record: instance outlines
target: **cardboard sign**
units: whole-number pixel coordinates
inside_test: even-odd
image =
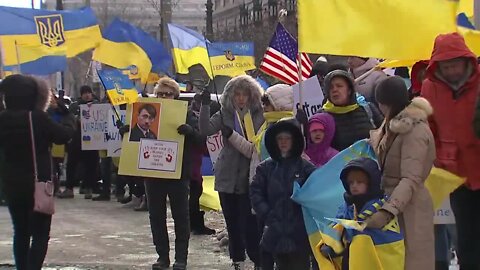
[[[127,117],[126,121],[130,126],[130,132],[125,134],[122,143],[122,154],[120,158],[119,173],[121,175],[148,177],[149,180],[162,179],[180,179],[182,170],[183,153],[185,136],[178,134],[177,130],[178,126],[185,123],[188,103],[184,101],[153,98],[140,98],[136,103],[127,105]]]
[[[220,153],[224,146],[223,139],[223,137],[220,130],[219,132],[213,135],[207,137],[206,145],[210,155],[210,159],[211,159],[213,165],[215,165],[215,163],[218,158]]]
[[[300,87],[298,83],[292,86],[294,94],[294,112],[296,112],[298,108],[303,108],[308,118],[312,117],[315,113],[321,109],[324,98],[323,92],[321,88],[320,84],[316,76],[313,77],[306,80],[302,83],[302,98],[303,104],[300,104]]]
[[[178,142],[174,142],[158,140],[148,139],[141,139],[140,142],[139,156],[138,169],[151,170],[156,171],[160,171],[175,172],[178,150]]]
[[[110,110],[109,114],[108,131],[109,138],[108,143],[107,156],[112,157],[120,157],[121,153],[122,142],[122,138],[120,134],[119,129],[116,124],[117,120],[117,116],[116,116],[114,111]],[[124,125],[126,122],[126,111],[124,110],[117,110],[119,113],[121,120]]]
[[[448,197],[442,204],[440,208],[435,211],[434,220],[434,224],[455,224],[455,219],[453,211],[451,208],[450,201]]]
[[[108,122],[109,112],[111,108],[111,104],[92,104],[88,105],[81,105],[80,108],[81,132],[81,136],[82,150],[107,150],[108,146],[107,133],[108,135]]]

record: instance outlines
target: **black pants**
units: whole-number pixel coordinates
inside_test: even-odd
[[[99,161],[99,156],[98,151],[82,151],[78,152],[73,150],[68,156],[66,182],[66,188],[71,189],[77,184],[76,174],[78,167],[80,163],[84,165],[83,174],[83,188],[93,189],[97,180],[97,172]]]
[[[189,210],[191,230],[199,229],[199,230],[203,228],[204,222],[203,224],[204,212],[202,212],[200,208],[200,204],[199,200],[203,192],[203,189],[202,182],[196,181],[190,181],[190,187],[189,206]]]
[[[101,166],[102,186],[102,191],[103,195],[109,196],[110,194],[111,183],[112,165],[112,161],[111,157],[101,158]]]
[[[277,265],[277,269],[280,270],[310,270],[311,263],[310,262],[310,253],[307,251],[303,251],[305,252],[301,252],[282,254],[278,254],[274,255],[275,261]]]
[[[480,190],[476,191],[473,191],[462,185],[450,195],[451,206],[455,216],[458,239],[458,255],[460,270],[480,270],[480,218],[479,214],[480,204]]]
[[[258,231],[256,217],[252,214],[250,200],[248,194],[233,194],[220,192],[219,195],[223,213],[227,228],[229,239],[229,249],[230,257],[233,262],[241,262],[246,260],[245,251],[246,251],[249,257],[256,265],[260,266],[260,256],[259,247],[260,235]]]
[[[47,252],[51,222],[51,216],[33,212],[32,206],[20,205],[10,205],[9,210],[12,220],[14,230],[13,247],[15,262],[17,270],[39,270],[41,269]]]
[[[261,262],[262,270],[272,270],[276,269],[274,268],[275,264],[273,255],[269,252],[263,249],[260,245],[260,242],[259,244],[260,254],[261,258]],[[263,230],[265,226],[264,221],[257,217],[258,231],[259,232],[263,232]]]
[[[190,232],[189,221],[189,204],[188,200],[189,192],[189,181],[183,180],[147,179],[145,182],[150,222],[154,244],[160,260],[169,263],[169,241],[166,223],[167,215],[167,208],[166,199],[168,194],[175,230],[175,261],[186,263],[187,261]]]

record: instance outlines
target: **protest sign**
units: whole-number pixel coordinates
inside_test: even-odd
[[[109,113],[108,132],[109,137],[108,144],[107,155],[110,157],[120,157],[121,151],[122,139],[120,133],[116,123],[117,121],[117,116],[116,116],[114,111],[110,109]],[[119,113],[122,123],[126,124],[125,123],[126,117],[126,111],[124,110],[117,110]]]
[[[184,143],[184,136],[178,134],[177,130],[178,126],[185,123],[188,103],[184,101],[153,98],[140,98],[135,104],[129,104],[127,108],[126,121],[130,126],[130,132],[125,134],[122,143],[122,154],[120,158],[119,175],[139,176],[151,178],[174,179],[180,179],[182,170],[182,166]]]
[[[435,210],[434,221],[435,224],[455,224],[455,219],[453,211],[451,208],[450,202],[449,198],[447,198],[438,209]]]
[[[206,142],[208,151],[213,165],[215,165],[216,160],[217,160],[220,153],[224,146],[223,139],[223,137],[220,130],[219,132],[213,135],[207,137],[207,141]]]
[[[108,121],[109,111],[111,107],[109,104],[90,104],[88,105],[81,105],[80,108],[81,130],[82,146],[82,150],[106,150],[108,147],[108,142],[107,138],[108,130]]]
[[[322,108],[324,97],[320,84],[316,76],[313,77],[306,80],[302,83],[302,91],[300,88],[298,83],[292,86],[294,95],[294,112],[296,112],[298,108],[303,108],[308,118],[309,118]],[[302,104],[300,104],[300,90],[302,93]]]

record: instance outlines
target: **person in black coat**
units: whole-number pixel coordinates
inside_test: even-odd
[[[45,82],[26,75],[11,75],[0,83],[0,90],[4,95],[6,110],[0,113],[0,148],[5,152],[4,168],[1,172],[1,176],[9,210],[14,228],[14,243],[13,250],[17,269],[41,269],[47,250],[52,216],[33,212],[34,198],[34,170],[32,148],[30,136],[29,112],[32,113],[33,130],[36,149],[36,157],[39,181],[50,180],[52,169],[50,148],[52,143],[65,144],[72,138],[75,125],[73,116],[68,111],[64,111],[59,124],[53,121],[46,112],[50,98],[50,92]]]
[[[313,164],[305,160],[301,157],[304,147],[304,141],[300,128],[291,120],[284,120],[276,123],[266,131],[265,140],[266,147],[271,157],[260,164],[256,170],[256,174],[250,187],[250,197],[253,209],[260,218],[265,221],[265,225],[260,243],[263,249],[273,255],[278,270],[310,270],[310,248],[300,205],[291,200],[294,183],[302,185],[316,168]]]

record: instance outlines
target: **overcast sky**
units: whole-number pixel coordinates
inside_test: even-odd
[[[31,0],[0,0],[0,6],[4,6],[19,7],[31,8],[32,2]],[[40,8],[40,4],[41,0],[34,0],[35,9],[36,8]]]

